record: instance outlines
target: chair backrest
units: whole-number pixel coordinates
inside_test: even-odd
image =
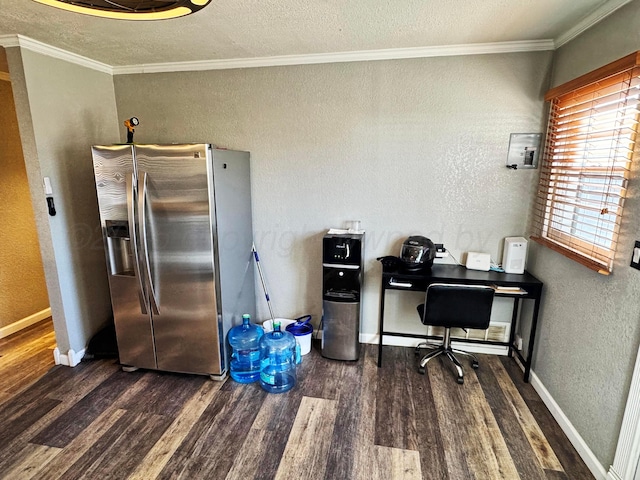
[[[422,315],[422,323],[427,325],[463,328],[486,329],[489,325],[495,290],[488,286],[478,285],[444,284],[436,283],[428,286],[425,297],[425,303],[423,308],[419,307],[419,311]]]

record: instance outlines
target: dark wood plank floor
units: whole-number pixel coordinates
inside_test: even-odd
[[[229,380],[220,384],[205,377],[148,371],[122,372],[114,360],[89,360],[74,368],[52,365],[51,325],[28,331],[0,342],[0,478],[13,479],[331,479],[447,479],[454,480],[477,479],[593,479],[588,470],[531,386],[522,382],[520,370],[511,358],[482,355],[480,370],[465,369],[465,385],[458,385],[449,366],[440,360],[429,363],[426,376],[418,374],[413,349],[386,346],[384,368],[376,368],[377,354],[374,345],[363,345],[359,362],[338,362],[322,358],[315,347],[298,368],[298,385],[286,394],[267,394],[256,384],[242,385]]]
[[[51,317],[7,337],[0,339],[0,402],[14,395],[39,378],[54,366],[53,350],[56,346],[55,337]]]

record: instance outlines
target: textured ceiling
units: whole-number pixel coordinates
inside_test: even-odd
[[[191,16],[169,20],[142,22],[103,19],[62,11],[28,0],[0,0],[0,36],[18,34],[112,66],[297,55],[483,43],[559,39],[587,20],[591,22],[630,0],[309,0],[215,0],[203,10]]]

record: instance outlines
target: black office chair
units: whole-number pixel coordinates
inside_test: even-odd
[[[488,286],[433,283],[428,286],[425,297],[425,303],[418,306],[417,309],[423,324],[444,327],[443,341],[441,345],[435,345],[424,342],[415,347],[417,355],[423,345],[430,351],[421,358],[419,370],[424,375],[426,364],[432,359],[444,353],[455,366],[458,376],[457,380],[460,384],[464,383],[463,369],[461,364],[453,353],[471,357],[473,368],[478,368],[478,359],[471,353],[451,348],[451,328],[460,328],[487,329],[489,325],[494,295],[494,289]]]

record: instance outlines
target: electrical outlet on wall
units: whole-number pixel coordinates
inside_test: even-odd
[[[520,334],[516,334],[515,337],[514,343],[515,347],[518,351],[522,351],[523,343],[523,342],[522,338]]]
[[[436,250],[435,258],[444,258],[448,256],[448,253],[446,249],[443,244],[439,244],[437,243],[435,244]]]

